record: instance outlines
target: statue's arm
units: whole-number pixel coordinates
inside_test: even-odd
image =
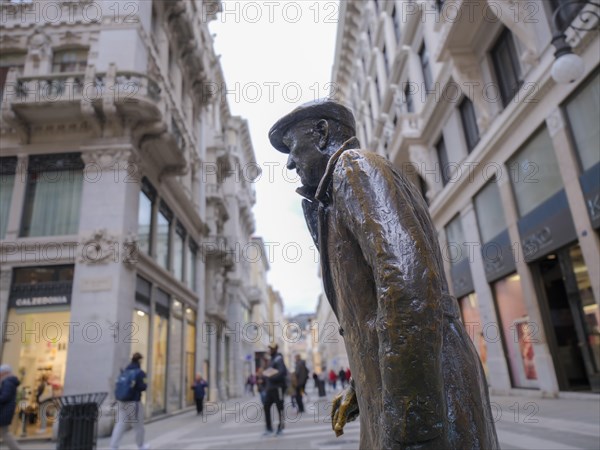
[[[444,397],[441,364],[442,332],[442,313],[439,295],[440,290],[434,255],[429,253],[425,235],[417,216],[408,202],[406,194],[389,168],[379,161],[366,158],[362,153],[349,150],[340,158],[334,174],[333,186],[337,212],[346,215],[346,227],[359,245],[365,260],[372,270],[377,300],[376,328],[379,342],[378,351],[385,417],[381,423],[387,448],[403,443],[421,442],[434,439],[441,434],[443,427],[443,412]]]

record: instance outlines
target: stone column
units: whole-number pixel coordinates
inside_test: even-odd
[[[524,253],[517,224],[518,218],[517,208],[510,183],[509,168],[503,165],[504,175],[498,177],[498,183],[503,209],[505,213],[510,239],[517,252],[515,259],[517,271],[520,279],[523,296],[530,320],[538,325],[537,342],[533,344],[534,348],[535,360],[540,390],[544,393],[557,396],[559,389],[555,369],[546,336],[544,325],[538,303],[538,299],[531,270],[524,259]]]
[[[12,267],[3,266],[0,275],[0,356],[2,358],[5,335],[7,319],[8,319],[8,301],[10,293],[12,271]]]
[[[576,150],[569,137],[563,113],[559,107],[547,117],[546,122],[551,138],[563,181],[565,191],[582,252],[590,277],[590,281],[596,302],[600,303],[600,278],[593,275],[600,273],[600,241],[592,226],[579,180],[579,167]]]
[[[481,251],[481,245],[473,246],[469,256],[470,268],[479,307],[483,330],[488,323],[500,324],[494,306],[493,294],[485,274],[485,268]],[[510,390],[511,386],[509,371],[504,353],[503,345],[500,339],[494,342],[486,339],[487,353],[487,364],[489,372],[489,383],[495,391],[506,393]],[[475,211],[472,202],[461,211],[461,221],[465,237],[469,236],[473,242],[481,243]]]
[[[225,375],[225,358],[227,357],[226,353],[225,344],[224,330],[222,326],[218,329],[218,338],[217,343],[218,347],[217,360],[217,370],[218,390],[219,400],[223,401],[227,399],[227,381]]]
[[[128,255],[124,245],[131,235],[136,235],[139,192],[139,184],[126,182],[128,164],[134,160],[133,149],[127,145],[105,147],[84,147],[82,157],[88,168],[82,187],[79,229],[80,243],[76,256],[71,308],[71,341],[68,347],[65,387],[65,394],[109,392],[109,405],[113,396],[115,380],[119,372],[130,360],[130,326],[135,298],[135,272],[131,264],[123,262]],[[105,420],[100,423],[100,436],[110,430],[110,424]]]
[[[207,331],[206,336],[209,340],[209,373],[209,400],[214,402],[219,400],[219,394],[217,378],[217,369],[218,363],[217,348],[218,334],[216,333],[212,334]],[[208,324],[208,323],[204,325],[208,328],[208,325],[215,326],[217,325],[213,323]]]

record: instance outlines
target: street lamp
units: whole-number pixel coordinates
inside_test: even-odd
[[[578,16],[583,25],[587,24],[592,16],[600,19],[600,15],[596,12],[591,10],[582,10],[587,4],[600,8],[600,4],[589,0],[571,0],[560,4],[554,12],[552,18],[553,33],[552,44],[556,47],[555,55],[555,60],[552,66],[551,73],[552,77],[557,83],[566,84],[573,82],[580,78],[583,74],[585,70],[583,59],[578,55],[574,54],[572,48],[567,42],[565,33],[568,28],[572,28],[579,31],[589,31],[594,28],[584,28],[572,25],[573,17],[570,18],[569,23],[559,26],[558,19],[561,11],[565,11],[577,5],[581,6]]]

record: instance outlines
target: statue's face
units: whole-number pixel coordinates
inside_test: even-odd
[[[314,121],[308,120],[299,123],[288,130],[283,138],[283,142],[290,150],[287,163],[288,170],[295,169],[299,176],[303,185],[309,187],[316,189],[325,172],[329,157],[319,146],[321,135],[314,127]]]

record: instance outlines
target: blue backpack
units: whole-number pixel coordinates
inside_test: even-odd
[[[135,389],[136,381],[138,374],[141,369],[130,369],[126,370],[122,370],[116,382],[115,389],[115,398],[119,401],[133,401],[136,393]]]

